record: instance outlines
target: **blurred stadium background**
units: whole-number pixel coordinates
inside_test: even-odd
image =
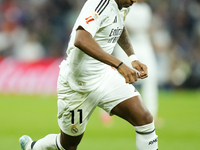
[[[24,134],[29,134],[35,139],[41,138],[49,133],[59,133],[56,117],[56,82],[59,68],[58,66],[62,59],[66,57],[66,49],[72,26],[85,0],[0,0],[0,121],[0,149],[12,150],[20,149],[18,142],[18,138]],[[188,149],[195,150],[200,150],[200,132],[199,128],[200,120],[200,59],[200,0],[166,0],[168,1],[159,0],[147,1],[151,6],[153,13],[152,28],[153,32],[152,39],[158,63],[159,89],[159,110],[158,114],[161,118],[162,122],[158,127],[157,132],[159,136],[159,141],[160,149],[165,150],[184,150]],[[81,150],[92,149],[98,150],[105,149],[135,149],[134,131],[131,126],[117,118],[114,119],[114,124],[108,126],[101,123],[100,119],[99,111],[96,111],[89,122],[83,141],[80,146]]]

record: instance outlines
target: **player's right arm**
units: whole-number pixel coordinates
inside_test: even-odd
[[[120,60],[109,54],[104,51],[94,39],[90,33],[85,30],[84,29],[83,27],[79,26],[76,31],[76,36],[75,38],[74,45],[88,55],[104,63],[114,67],[119,71],[119,73],[123,75],[125,79],[126,83],[135,83],[133,82],[137,81],[137,76],[136,71],[135,71],[124,64],[117,68],[117,67],[121,62]]]

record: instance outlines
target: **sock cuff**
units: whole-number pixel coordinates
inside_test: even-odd
[[[149,134],[155,131],[155,129],[154,120],[152,123],[141,126],[134,126],[135,130],[138,134]]]
[[[56,146],[58,150],[65,150],[60,143],[60,135],[59,133],[56,137]]]
[[[37,141],[33,141],[31,144],[31,148],[32,150],[34,146]]]

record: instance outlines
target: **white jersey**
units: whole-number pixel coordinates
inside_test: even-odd
[[[128,8],[120,10],[119,11],[118,6],[115,0],[88,0],[83,7],[77,19],[72,31],[67,51],[68,59],[67,57],[67,62],[62,62],[61,67],[60,75],[69,82],[72,89],[80,91],[86,91],[92,90],[101,84],[101,80],[106,76],[103,74],[111,68],[107,65],[93,58],[86,54],[76,47],[74,46],[74,42],[76,34],[76,30],[78,26],[82,26],[85,30],[89,32],[92,36],[105,52],[111,54],[122,32],[124,25],[125,17],[129,10]]]

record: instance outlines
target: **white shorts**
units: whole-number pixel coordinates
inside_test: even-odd
[[[118,72],[118,71],[112,69],[112,71],[108,73],[106,78],[101,84],[98,88],[91,92],[86,92],[84,93],[75,91],[71,89],[67,81],[63,81],[65,80],[60,76],[59,75],[57,88],[58,96],[58,103],[57,101],[58,109],[58,123],[61,130],[65,133],[72,136],[77,136],[83,133],[84,132],[88,121],[92,113],[97,106],[103,109],[112,116],[111,111],[116,105],[117,105],[121,102],[130,98],[136,96],[140,95],[133,85],[125,83],[125,79]]]

